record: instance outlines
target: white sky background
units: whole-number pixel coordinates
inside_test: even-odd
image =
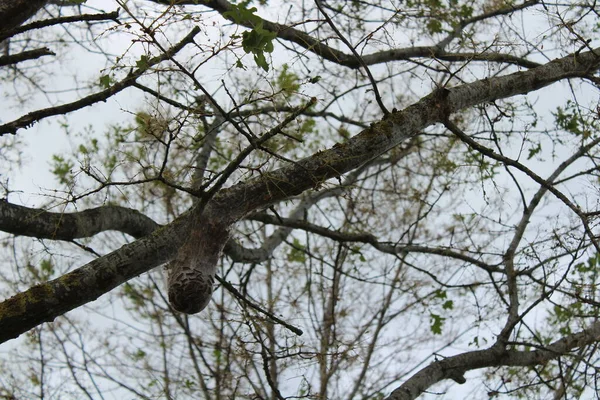
[[[44,205],[53,194],[52,190],[59,187],[50,170],[51,157],[55,154],[70,154],[80,145],[80,138],[73,136],[66,136],[60,125],[62,117],[46,119],[30,128],[17,131],[19,138],[24,142],[23,167],[16,171],[13,166],[0,166],[0,178],[10,177],[9,187],[17,192],[11,194],[9,198],[11,202],[32,207]],[[89,126],[93,127],[98,135],[103,135],[105,126],[131,120],[131,115],[122,110],[138,110],[144,107],[144,97],[140,91],[130,88],[112,97],[106,103],[99,103],[68,115],[69,127],[71,133],[83,131]],[[59,91],[76,86],[72,78],[76,75],[79,82],[97,82],[105,62],[105,57],[99,54],[94,56],[84,49],[72,46],[67,54],[57,52],[62,59],[50,66],[52,79],[43,78],[44,87],[49,91]],[[25,104],[12,103],[11,86],[3,83],[3,105],[0,109],[0,122],[7,122],[15,119],[30,111],[67,102],[82,96],[84,92],[58,93],[50,95],[50,101],[43,96],[36,95]],[[540,114],[540,120],[552,125],[554,120],[550,113],[559,105],[563,105],[570,89],[566,83],[559,83],[535,93],[529,97],[537,104],[537,110],[546,110],[545,114]],[[523,22],[525,29],[536,33],[528,36],[543,35],[548,26],[543,16],[537,15]],[[589,85],[574,81],[574,85],[583,104],[594,101],[597,96]],[[107,0],[90,0],[86,4],[110,12],[116,9],[114,2]],[[445,398],[459,398],[471,389],[466,385],[462,386],[454,385]],[[469,206],[484,206],[479,193],[465,193],[465,199]],[[112,53],[121,55],[129,43],[125,40],[113,40]],[[280,10],[287,11],[288,5],[280,8],[271,7],[272,15],[261,15],[274,20],[282,19]],[[428,78],[424,78],[422,87],[414,90],[428,93],[433,85]],[[541,176],[546,176],[552,171],[536,169],[536,164],[543,165],[532,161],[527,163]],[[557,165],[569,155],[559,153],[555,164]],[[214,76],[218,83],[223,71],[213,70]],[[573,187],[572,191],[580,191],[580,187]],[[250,63],[251,55],[246,57],[246,61]],[[559,49],[569,53],[572,49]],[[465,350],[462,346],[456,352]],[[547,154],[547,159],[551,160],[551,155]],[[443,354],[450,355],[448,349]],[[515,210],[506,210],[510,214]],[[142,54],[139,50],[136,55]],[[548,164],[542,164],[547,168]]]

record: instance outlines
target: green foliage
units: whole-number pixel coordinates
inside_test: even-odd
[[[569,100],[564,107],[557,107],[556,111],[552,113],[554,114],[556,126],[564,131],[585,139],[592,137],[598,130],[598,115],[596,110],[585,110],[578,104],[571,100]]]
[[[534,147],[528,149],[528,153],[527,158],[529,160],[536,156],[537,155],[542,151],[542,147],[541,143],[538,142]]]
[[[274,49],[273,41],[278,35],[274,32],[264,29],[262,19],[254,13],[258,10],[255,7],[247,8],[248,2],[243,2],[237,5],[232,5],[230,10],[222,15],[238,24],[249,23],[253,26],[253,29],[242,34],[242,47],[247,54],[252,53],[254,56],[254,60],[257,65],[267,72],[269,71],[269,65],[266,60],[264,53],[272,53]]]
[[[245,1],[236,5],[232,4],[230,10],[223,13],[223,17],[227,18],[231,20],[237,24],[243,24],[247,22],[253,24],[257,24],[262,20],[254,13],[258,10],[255,7],[247,8],[249,1]]]
[[[287,260],[291,262],[305,263],[306,259],[306,255],[305,248],[298,239],[294,238],[293,243],[289,252],[287,256]]]
[[[131,354],[132,358],[137,361],[139,361],[143,359],[147,356],[147,353],[143,350],[139,348],[138,348],[136,352]]]
[[[61,184],[71,184],[73,177],[72,172],[73,174],[74,163],[60,155],[52,155],[52,172]]]
[[[140,59],[136,61],[136,67],[141,70],[145,70],[148,69],[149,65],[149,59],[147,55],[141,55]]]
[[[129,283],[125,283],[122,287],[122,291],[124,296],[128,298],[134,305],[136,307],[141,307],[144,305],[145,301],[144,297],[140,291],[133,285]]]
[[[243,33],[243,37],[242,44],[243,48],[246,53],[253,53],[255,62],[257,65],[267,72],[269,71],[269,66],[265,57],[265,52],[270,53],[274,51],[273,40],[277,37],[276,33],[263,29],[262,22],[254,26],[254,30],[248,31]]]
[[[47,280],[48,279],[53,275],[55,271],[54,264],[53,264],[51,259],[47,258],[43,259],[40,263],[40,273],[43,278]]]
[[[583,122],[573,103],[570,100],[565,107],[566,108],[558,107],[556,112],[554,113],[556,125],[560,128],[568,132],[572,133],[576,135],[582,135],[583,133],[581,128]]]
[[[437,335],[441,335],[442,333],[442,329],[444,322],[446,318],[440,316],[440,315],[433,313],[430,312],[430,329],[433,334]]]
[[[429,35],[439,34],[449,30],[464,20],[472,17],[474,13],[474,9],[471,2],[461,2],[458,0],[448,0],[444,1],[438,0],[406,0],[406,6],[414,10],[415,14],[426,19],[425,30]]]
[[[599,265],[600,261],[600,253],[588,258],[586,262],[576,264],[570,273],[569,282],[571,287],[569,291],[570,296],[565,296],[564,301],[555,303],[550,313],[549,323],[563,335],[570,334],[574,331],[574,322],[585,318],[597,319],[600,314],[598,308],[594,305],[598,300],[598,291],[600,287],[599,277],[600,273]]]
[[[112,80],[110,76],[111,75],[102,75],[99,79],[99,83],[102,88],[107,89],[111,86]]]
[[[54,264],[50,258],[44,258],[36,265],[29,263],[26,264],[26,268],[33,278],[38,282],[45,282],[53,278],[55,272],[55,268]]]
[[[289,96],[299,91],[300,85],[298,76],[294,73],[289,71],[289,64],[283,64],[280,72],[276,79],[276,87],[280,90],[285,94]]]

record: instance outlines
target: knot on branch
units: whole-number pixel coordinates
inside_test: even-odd
[[[221,223],[208,221],[206,217],[202,217],[200,222],[193,226],[187,239],[178,251],[177,256],[167,265],[168,275],[168,295],[170,303],[175,310],[188,314],[193,314],[201,311],[207,306],[211,299],[215,277],[217,264],[223,248],[229,237],[228,226]]]
[[[454,381],[459,384],[463,384],[466,383],[466,379],[464,376],[465,371],[461,368],[456,367],[449,364],[446,359],[438,362],[439,367],[441,368],[444,379],[450,379]]]

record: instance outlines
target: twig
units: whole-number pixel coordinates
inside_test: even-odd
[[[195,27],[184,39],[171,48],[160,55],[149,59],[146,65],[129,73],[127,77],[108,88],[102,91],[87,96],[76,101],[49,108],[34,111],[6,124],[0,125],[0,136],[8,133],[15,134],[18,129],[27,127],[40,120],[50,116],[65,114],[91,105],[100,101],[104,101],[128,87],[132,86],[140,76],[153,66],[170,59],[186,45],[193,42],[194,37],[200,32],[200,27]]]
[[[225,288],[237,298],[252,308],[265,315],[271,319],[275,322],[281,325],[294,333],[299,336],[303,335],[303,331],[300,329],[289,324],[263,308],[248,299],[238,291],[235,287],[219,276],[217,274],[216,278]]]
[[[360,64],[364,69],[373,88],[376,100],[379,106],[385,115],[390,113],[383,103],[376,82],[367,65],[362,58],[356,51],[352,45],[342,34],[337,28],[331,19],[327,14],[323,8],[322,4],[320,0],[315,0],[315,3],[327,22],[333,30],[338,36],[341,41],[348,47],[354,56]]]

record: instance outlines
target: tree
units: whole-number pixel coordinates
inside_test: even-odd
[[[577,398],[597,390],[598,298],[598,111],[595,93],[600,57],[593,38],[600,21],[592,2],[430,0],[326,2],[225,1],[73,0],[69,1],[0,1],[3,87],[10,112],[0,126],[3,165],[19,166],[34,129],[59,131],[69,138],[74,151],[50,156],[56,188],[42,190],[35,206],[19,202],[20,186],[5,167],[0,215],[5,260],[2,276],[6,298],[0,305],[0,337],[3,343],[22,335],[4,359],[2,385],[4,398],[114,397],[163,398],[360,398],[413,399],[467,384],[473,397]],[[119,115],[106,115],[106,122],[79,128],[84,111],[101,111],[104,103],[119,106]],[[93,68],[93,79],[76,69],[73,92],[52,86],[70,76],[64,66]]]

